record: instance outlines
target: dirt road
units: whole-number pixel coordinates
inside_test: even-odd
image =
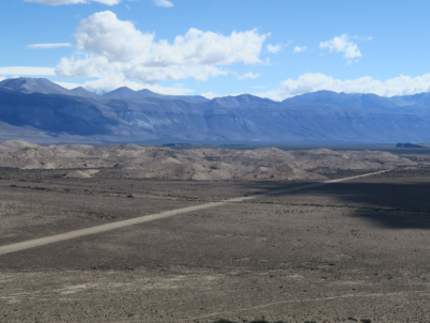
[[[37,239],[22,242],[0,247],[0,256],[6,254],[28,249],[85,236],[96,234],[121,228],[134,225],[152,221],[171,217],[180,214],[212,208],[224,205],[229,203],[240,202],[261,197],[277,195],[321,186],[370,176],[390,171],[391,169],[386,170],[359,175],[350,177],[303,185],[291,188],[273,191],[251,196],[240,197],[218,202],[213,202],[205,204],[182,208],[144,216],[93,227],[69,232]]]

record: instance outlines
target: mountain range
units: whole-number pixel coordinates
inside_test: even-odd
[[[352,94],[321,91],[300,95],[278,102],[247,94],[214,98],[210,100],[202,96],[161,95],[147,90],[134,91],[125,87],[100,95],[88,91],[80,87],[72,90],[68,90],[46,79],[14,78],[0,82],[0,140],[17,139],[43,143],[68,142],[219,142],[374,142],[415,142],[430,141],[430,92],[405,96],[383,97],[373,94]]]

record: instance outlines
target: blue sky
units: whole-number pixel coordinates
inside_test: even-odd
[[[429,54],[430,50],[428,19],[430,1],[350,1],[228,0],[7,0],[0,3],[0,20],[2,24],[0,60],[0,79],[20,76],[45,77],[69,88],[81,85],[92,91],[109,91],[121,86],[128,86],[136,90],[144,88],[167,94],[203,94],[209,97],[250,93],[279,100],[295,95],[324,89],[340,92],[374,93],[386,96],[430,92]]]

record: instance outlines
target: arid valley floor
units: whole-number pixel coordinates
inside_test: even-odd
[[[430,322],[430,153],[404,155],[381,152],[336,152],[325,149],[306,151],[283,151],[271,148],[239,151],[220,149],[173,150],[166,148],[144,148],[132,145],[95,147],[74,145],[46,147],[22,142],[0,143],[0,248],[21,242],[177,209],[261,194],[258,198],[227,202],[216,207],[181,213],[165,218],[15,252],[0,254],[0,322],[200,322],[214,322],[222,318],[237,322],[259,320],[291,322]],[[390,170],[370,176],[269,196],[263,193],[374,172]]]

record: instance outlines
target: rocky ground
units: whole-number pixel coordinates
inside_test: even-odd
[[[372,156],[385,156],[384,163],[403,163],[401,168],[376,176],[222,206],[107,232],[0,256],[0,322],[213,322],[224,319],[242,323],[257,320],[292,322],[430,322],[430,271],[428,266],[430,217],[430,171],[423,158],[419,162],[385,153],[376,153]],[[122,159],[121,167],[100,168],[98,173],[82,178],[62,175],[70,171],[87,171],[84,167],[73,169],[30,169],[0,168],[0,246],[168,210],[301,185],[300,180],[284,181],[187,181],[134,178],[126,174],[137,157]],[[345,175],[347,168],[322,175],[313,171],[322,165],[342,165],[341,160],[359,160],[360,153],[320,150],[311,152],[284,152],[294,157],[287,165],[324,177]],[[156,148],[155,153],[176,153],[175,161],[198,154],[209,165],[215,161],[206,159],[209,150],[170,151]],[[223,158],[239,165],[256,151],[238,151]],[[48,154],[45,147],[36,146],[10,152],[11,157],[27,163],[23,151],[34,148]],[[112,147],[98,148],[80,147],[80,151],[107,151]],[[87,154],[69,159],[74,162],[91,161]],[[263,157],[258,155],[246,167],[256,167]],[[118,163],[117,155],[110,152],[106,160]],[[274,155],[265,165],[278,165]],[[308,170],[298,166],[306,157]],[[3,151],[1,161],[6,161],[10,151]],[[150,148],[144,148],[142,155],[148,156]],[[136,150],[124,149],[125,156]],[[368,165],[376,159],[371,159],[360,164]],[[265,150],[274,154],[284,154],[275,150]],[[74,153],[75,149],[56,147]],[[321,155],[332,158],[329,164]],[[362,167],[350,172],[366,171]],[[215,156],[223,156],[220,149]]]

